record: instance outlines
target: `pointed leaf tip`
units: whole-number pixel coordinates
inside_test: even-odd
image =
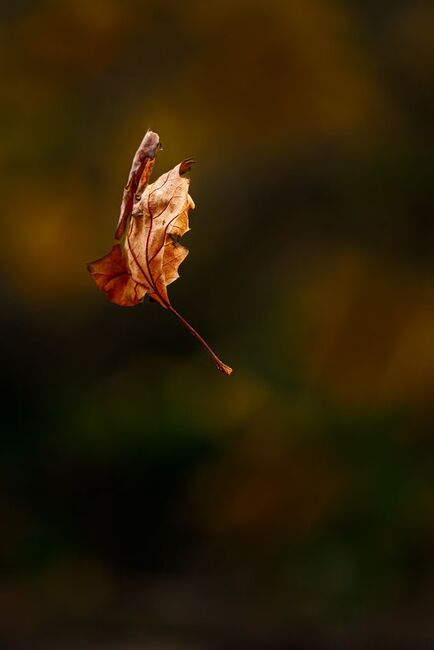
[[[193,164],[194,164],[198,161],[192,158],[188,158],[181,162],[179,169],[179,173],[181,176],[190,171]]]

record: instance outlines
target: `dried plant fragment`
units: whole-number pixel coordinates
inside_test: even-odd
[[[128,181],[123,194],[119,219],[115,235],[115,239],[120,239],[123,234],[127,220],[132,211],[135,200],[141,194],[151,175],[157,153],[161,147],[158,134],[148,130],[143,139],[134,157],[129,175]]]
[[[211,356],[218,369],[228,376],[233,370],[223,363],[199,334],[171,305],[166,287],[179,277],[178,268],[189,253],[179,240],[189,229],[189,211],[195,207],[189,192],[190,179],[185,175],[190,169],[193,161],[189,158],[161,176],[151,185],[148,181],[160,146],[158,135],[148,130],[134,158],[127,186],[124,191],[120,216],[115,236],[118,240],[126,233],[123,243],[114,245],[107,255],[89,264],[88,269],[100,290],[105,292],[110,301],[122,306],[133,306],[143,301],[146,294],[173,313],[198,340]]]

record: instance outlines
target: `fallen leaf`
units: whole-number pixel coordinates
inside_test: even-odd
[[[207,351],[220,371],[228,376],[233,370],[223,363],[200,335],[171,305],[166,287],[179,277],[178,268],[189,253],[179,240],[189,229],[189,210],[195,207],[189,192],[190,179],[186,175],[194,161],[188,158],[151,184],[147,184],[160,146],[158,135],[148,130],[134,158],[127,185],[124,191],[119,220],[115,235],[117,239],[124,237],[120,244],[116,244],[107,255],[89,264],[88,269],[100,290],[105,292],[110,301],[122,306],[133,306],[143,301],[146,294],[166,309],[173,313]]]

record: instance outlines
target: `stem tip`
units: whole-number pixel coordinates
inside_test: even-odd
[[[227,365],[222,362],[219,361],[219,363],[216,363],[217,368],[224,374],[228,376],[233,372],[233,369]]]

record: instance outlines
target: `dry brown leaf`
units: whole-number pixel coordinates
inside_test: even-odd
[[[126,232],[123,243],[114,245],[108,254],[87,266],[99,289],[105,292],[110,301],[122,306],[133,306],[143,301],[146,294],[173,313],[198,340],[210,355],[220,371],[228,376],[233,370],[223,363],[199,334],[171,305],[166,287],[179,277],[178,268],[188,254],[188,250],[178,241],[189,229],[188,212],[194,208],[194,203],[188,192],[190,180],[186,175],[194,161],[187,159],[157,179],[154,183],[147,185],[160,145],[158,135],[148,130],[134,158],[127,186],[124,191],[120,216],[115,236],[118,240]]]

